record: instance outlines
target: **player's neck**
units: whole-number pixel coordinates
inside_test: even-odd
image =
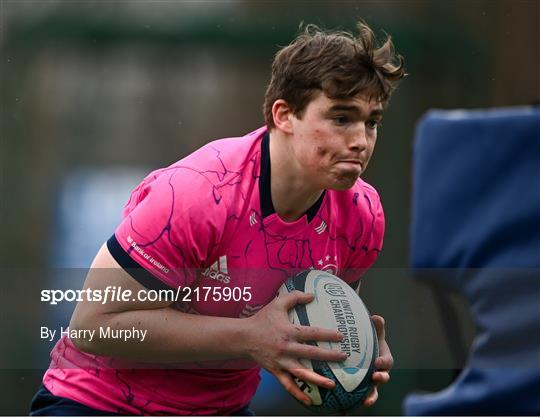
[[[315,187],[312,183],[312,179],[307,179],[292,157],[291,153],[286,146],[286,138],[282,137],[279,132],[271,132],[270,149],[271,183],[271,192],[274,209],[281,219],[287,222],[292,222],[302,217],[308,210],[320,197],[324,190]]]

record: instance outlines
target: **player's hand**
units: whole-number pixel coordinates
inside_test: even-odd
[[[252,359],[275,376],[278,380],[291,395],[307,405],[311,403],[310,399],[297,385],[293,379],[296,378],[326,388],[332,389],[336,386],[332,380],[322,376],[308,369],[300,363],[299,359],[311,359],[334,362],[344,361],[347,357],[346,353],[340,351],[327,349],[304,343],[310,341],[326,341],[339,342],[344,337],[336,330],[292,324],[289,320],[287,312],[297,304],[306,304],[313,300],[314,295],[296,291],[289,293],[279,296],[253,316],[247,319],[250,325],[246,326],[248,353]]]
[[[372,374],[372,380],[375,384],[373,389],[364,401],[364,406],[370,407],[377,401],[378,395],[378,386],[387,383],[390,379],[390,371],[393,366],[394,362],[391,352],[385,338],[385,322],[383,317],[376,315],[371,315],[376,329],[379,346],[379,355],[375,361],[375,366],[377,370]]]

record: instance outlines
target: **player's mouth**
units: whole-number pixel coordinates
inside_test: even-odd
[[[347,159],[345,160],[340,160],[339,159],[338,164],[343,165],[347,165],[352,168],[359,169],[361,170],[363,166],[362,163],[362,161],[357,159]]]

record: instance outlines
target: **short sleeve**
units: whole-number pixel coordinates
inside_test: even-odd
[[[343,279],[349,283],[358,282],[368,269],[374,264],[382,250],[385,228],[385,219],[382,204],[378,193],[371,186],[367,186],[364,190],[364,202],[361,213],[361,222],[359,234],[361,238],[350,255],[348,264]]]
[[[374,193],[367,199],[372,223],[369,229],[369,237],[364,248],[366,253],[365,260],[359,263],[358,267],[368,269],[374,264],[382,250],[384,238],[385,226],[385,219],[382,204],[378,194]]]
[[[190,168],[182,167],[171,167],[151,174],[133,191],[124,211],[124,218],[107,244],[110,251],[117,262],[145,287],[152,288],[190,286],[196,278],[198,269],[202,268],[212,257],[219,244],[224,228],[227,210],[218,189],[202,174]]]

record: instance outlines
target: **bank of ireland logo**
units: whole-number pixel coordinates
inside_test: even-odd
[[[328,254],[324,257],[321,257],[317,262],[315,266],[311,266],[310,269],[315,269],[323,271],[337,276],[338,270],[338,260],[336,255],[332,256]]]

